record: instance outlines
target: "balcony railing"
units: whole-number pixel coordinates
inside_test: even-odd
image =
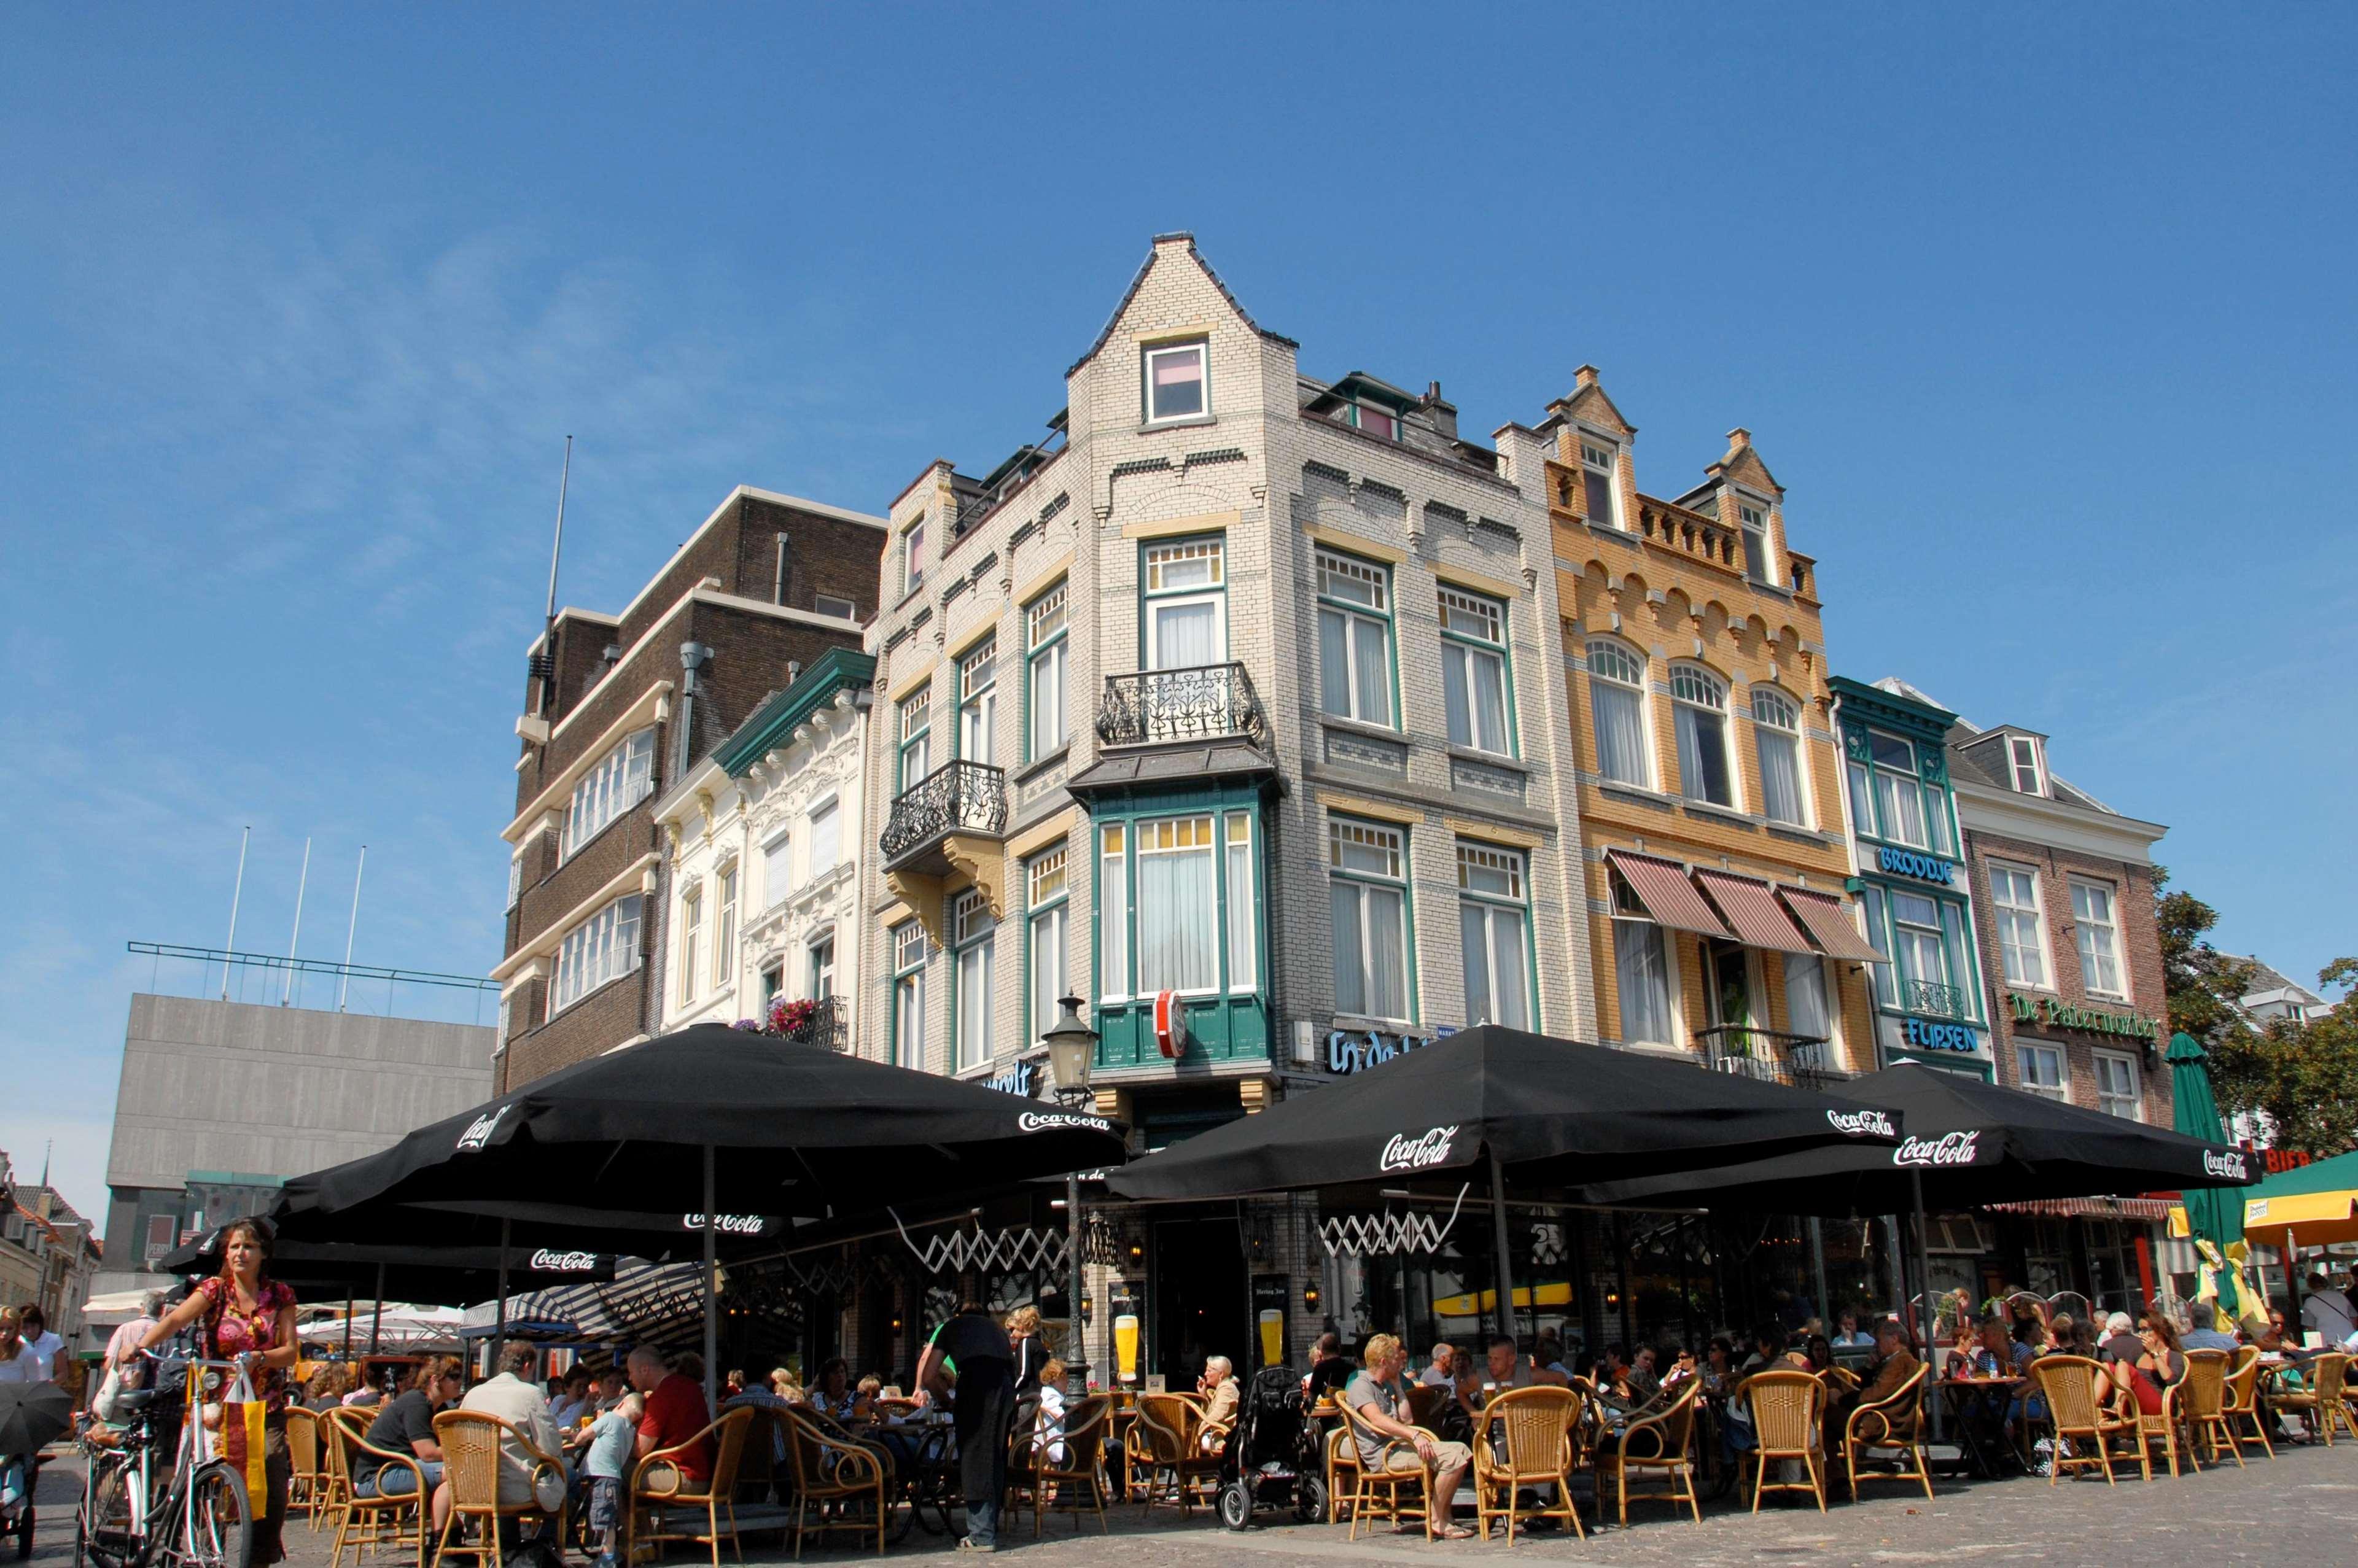
[[[888,866],[953,833],[970,833],[995,838],[1003,835],[1008,816],[1003,770],[962,758],[946,763],[896,797],[878,846]]]
[[[849,1022],[848,1010],[840,998],[829,997],[817,1000],[802,1018],[787,1021],[774,1037],[792,1044],[813,1045],[839,1052],[849,1048]]]
[[[1695,1031],[1705,1068],[1795,1087],[1836,1092],[1853,1076],[1831,1065],[1823,1038],[1742,1024],[1720,1024]]]
[[[1100,742],[1108,747],[1194,741],[1238,736],[1265,750],[1268,735],[1266,716],[1243,665],[1234,663],[1135,673],[1108,676],[1095,728]]]
[[[1973,1016],[1968,995],[1963,989],[1945,983],[1910,979],[1901,981],[1899,995],[1905,1011],[1969,1021]]]

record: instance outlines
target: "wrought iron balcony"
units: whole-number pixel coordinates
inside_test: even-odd
[[[1720,1024],[1696,1031],[1696,1039],[1703,1051],[1701,1065],[1707,1068],[1789,1086],[1835,1092],[1853,1076],[1829,1064],[1824,1039],[1743,1024]]]
[[[1900,982],[1900,999],[1905,1011],[1965,1021],[1974,1017],[1968,995],[1963,989],[1945,983],[1909,979]]]
[[[776,1033],[776,1038],[794,1044],[812,1045],[840,1052],[849,1049],[849,1022],[848,1010],[840,998],[829,997],[815,1000],[800,1017],[789,1017]]]
[[[1242,738],[1264,751],[1269,743],[1266,716],[1243,665],[1234,662],[1212,665],[1137,672],[1107,677],[1095,730],[1101,743],[1109,748]]]
[[[935,849],[952,835],[968,835],[994,839],[1003,837],[1008,816],[1004,773],[1001,768],[962,759],[949,762],[896,797],[878,844],[888,870],[911,862]]]

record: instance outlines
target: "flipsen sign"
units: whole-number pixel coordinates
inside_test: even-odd
[[[2158,1020],[2130,1014],[2107,1012],[2066,1003],[2051,998],[2031,998],[2010,992],[2006,994],[2014,1021],[2018,1023],[2035,1022],[2051,1028],[2088,1032],[2150,1042],[2158,1040],[2160,1025]]]

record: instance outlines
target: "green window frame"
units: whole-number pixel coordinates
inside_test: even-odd
[[[1469,1026],[1486,1022],[1532,1031],[1539,1017],[1535,940],[1529,897],[1529,855],[1523,849],[1460,838],[1455,849],[1466,1001],[1466,1021]],[[1477,1008],[1475,1000],[1477,983],[1498,1016]],[[1506,953],[1511,948],[1520,975],[1509,968]],[[1520,1011],[1507,1010],[1510,995]]]
[[[1139,631],[1140,670],[1207,667],[1229,661],[1227,613],[1227,539],[1224,533],[1142,540],[1139,556],[1140,626]],[[1157,608],[1191,600],[1202,600],[1213,610],[1216,644],[1212,657],[1195,664],[1174,664],[1158,633]],[[1196,581],[1197,563],[1203,563],[1201,579]]]
[[[902,699],[897,708],[896,794],[906,793],[932,771],[930,731],[931,684],[926,685]],[[916,777],[910,777],[911,758],[920,757],[925,766]]]
[[[1438,585],[1436,600],[1443,654],[1445,720],[1451,744],[1518,760],[1520,756],[1513,665],[1509,645],[1508,601],[1444,581]],[[1498,714],[1486,716],[1480,697],[1484,660],[1497,659]],[[1501,733],[1488,733],[1494,724]]]
[[[1203,934],[1202,953],[1212,964],[1212,983],[1174,989],[1193,999],[1259,992],[1262,975],[1259,813],[1249,806],[1203,805],[1179,808],[1144,810],[1097,825],[1098,943],[1096,961],[1098,996],[1105,1004],[1120,1004],[1151,996],[1141,971],[1151,934],[1140,929],[1150,901],[1140,895],[1141,857],[1202,851],[1208,858],[1213,893],[1211,927]]]
[[[1397,731],[1400,713],[1392,574],[1386,566],[1322,546],[1314,548],[1320,654],[1320,708],[1326,714]]]
[[[1026,896],[1023,929],[1023,1015],[1029,1022],[1032,1041],[1035,1041],[1057,1022],[1059,999],[1066,994],[1077,994],[1071,977],[1070,910],[1070,847],[1063,842],[1044,849],[1023,862],[1022,871]],[[1053,957],[1058,984],[1044,984],[1043,960]]]
[[[949,895],[947,913],[950,959],[949,1057],[953,1072],[962,1073],[990,1066],[996,1054],[993,1011],[996,999],[996,937],[999,925],[980,888],[968,888]]]
[[[959,654],[955,662],[956,721],[952,732],[952,756],[990,764],[997,749],[998,721],[997,640],[995,633],[986,635]]]
[[[1855,830],[1863,836],[1896,846],[1954,859],[1958,839],[1942,743],[1864,726],[1844,726],[1846,783]],[[1924,831],[1921,838],[1911,838],[1893,824],[1886,804],[1913,800]]]
[[[1410,830],[1408,826],[1331,813],[1326,832],[1334,958],[1335,1010],[1338,1014],[1413,1025],[1420,1016],[1413,896],[1410,875]],[[1387,968],[1397,962],[1403,977],[1402,1013],[1379,1011],[1389,999],[1376,993]],[[1390,931],[1385,901],[1397,897],[1399,951],[1388,952],[1379,938]]]
[[[1022,695],[1022,758],[1026,763],[1052,754],[1068,744],[1070,737],[1070,683],[1069,579],[1061,579],[1024,606],[1025,670]]]
[[[893,1065],[926,1071],[925,1043],[926,974],[931,952],[931,942],[921,922],[913,918],[891,928],[888,934],[889,952],[892,957],[890,1057]]]
[[[1376,438],[1395,442],[1401,440],[1403,415],[1401,409],[1359,395],[1346,400],[1331,416],[1338,422]]]

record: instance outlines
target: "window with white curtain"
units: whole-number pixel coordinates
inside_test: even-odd
[[[702,952],[702,918],[703,902],[700,887],[692,885],[683,892],[680,901],[680,931],[677,948],[678,968],[677,1000],[682,1007],[690,1004],[697,995],[699,963]]]
[[[568,857],[596,837],[603,828],[652,793],[654,729],[651,727],[631,733],[598,761],[575,784],[568,807],[563,847]]]
[[[1896,928],[1898,959],[1907,979],[1946,987],[1952,982],[1938,903],[1928,897],[1894,889],[1888,894]]]
[[[1520,851],[1460,840],[1456,847],[1464,975],[1468,1024],[1493,1022],[1525,1030],[1531,1026],[1529,931],[1524,856]]]
[[[1676,1044],[1667,935],[1617,878],[1613,879],[1615,898],[1613,925],[1616,980],[1621,1016],[1621,1037],[1624,1044]]]
[[[890,934],[894,974],[893,1060],[896,1065],[915,1069],[926,1068],[925,1039],[925,963],[928,957],[928,940],[922,923],[914,919],[893,928]]]
[[[1130,907],[1126,826],[1109,823],[1099,829],[1098,898],[1099,989],[1102,1000],[1121,1000],[1131,995],[1128,940]]]
[[[2069,1101],[2068,1083],[2062,1054],[2060,1047],[2017,1041],[2016,1050],[2020,1088],[2059,1101]]]
[[[1251,991],[1258,986],[1257,895],[1253,846],[1253,817],[1249,812],[1234,812],[1225,816],[1225,886],[1228,945],[1228,989],[1232,991]]]
[[[1586,651],[1593,724],[1600,773],[1608,780],[1645,788],[1653,787],[1651,752],[1647,741],[1645,662],[1623,644],[1605,638],[1589,641]]]
[[[1862,914],[1866,926],[1866,936],[1868,943],[1879,951],[1889,953],[1893,951],[1887,905],[1882,890],[1873,883],[1866,883],[1860,890]],[[1887,1008],[1897,1008],[1898,1004],[1897,982],[1892,964],[1885,962],[1868,964],[1877,1001]]]
[[[559,945],[556,975],[552,986],[553,1013],[640,967],[640,931],[643,905],[642,894],[629,894],[604,907],[565,935]]]
[[[1831,1022],[1823,960],[1816,954],[1786,953],[1782,957],[1790,1032],[1823,1042],[1831,1038]],[[1819,1061],[1826,1060],[1822,1045],[1816,1052]]]
[[[1993,914],[2000,948],[2004,978],[2012,984],[2045,989],[2050,986],[2041,907],[2034,871],[1993,862],[1990,871]]]
[[[737,956],[735,949],[739,875],[737,867],[733,862],[719,873],[716,879],[716,917],[713,947],[713,979],[716,987],[728,985],[735,977]]]
[[[1144,549],[1141,616],[1144,622],[1147,666],[1151,670],[1176,670],[1226,663],[1225,592],[1225,540],[1214,538],[1154,543]]]
[[[1800,747],[1800,719],[1798,707],[1787,694],[1768,687],[1754,687],[1750,697],[1761,787],[1761,812],[1770,820],[1803,827],[1807,823]]]
[[[957,756],[987,764],[993,762],[997,709],[995,638],[988,638],[979,646],[960,657],[957,668],[958,700]]]
[[[1026,939],[1028,948],[1032,1035],[1035,1040],[1055,1025],[1059,1016],[1058,1001],[1068,991],[1067,954],[1069,900],[1066,871],[1067,849],[1061,845],[1039,854],[1026,863],[1027,914]]]
[[[773,907],[784,902],[793,891],[792,851],[793,845],[791,833],[781,832],[766,839],[763,846],[763,892],[766,907]]]
[[[994,952],[996,923],[979,890],[968,890],[955,895],[950,920],[954,964],[954,1006],[953,1031],[958,1068],[963,1069],[988,1064],[993,1055],[992,1005],[994,995]]]
[[[1216,817],[1206,815],[1139,821],[1132,826],[1136,838],[1138,975],[1140,993],[1150,995],[1163,990],[1206,992],[1217,989],[1219,926],[1217,914]]]
[[[1873,784],[1883,837],[1918,848],[1930,847],[1922,790],[1918,776],[1914,747],[1908,741],[1878,731],[1870,731],[1869,745],[1873,766]]]
[[[1393,725],[1390,664],[1391,617],[1389,572],[1385,568],[1325,549],[1315,551],[1318,589],[1322,708],[1326,713],[1388,728]]]
[[[1595,525],[1617,529],[1622,526],[1616,478],[1617,448],[1603,441],[1584,436],[1581,440],[1586,521]]]
[[[2138,1065],[2133,1057],[2098,1050],[2093,1054],[2098,1108],[2107,1114],[2133,1120],[2143,1119]]]
[[[812,807],[806,816],[807,877],[814,881],[834,871],[839,857],[839,829],[840,815],[836,799],[829,799]]]
[[[1444,683],[1449,740],[1455,745],[1502,754],[1512,752],[1509,687],[1504,630],[1505,606],[1498,601],[1444,586],[1438,590]]]
[[[1671,675],[1682,793],[1685,797],[1732,807],[1734,797],[1726,740],[1726,687],[1712,673],[1696,665],[1673,665]]]
[[[1026,761],[1047,756],[1067,742],[1066,685],[1069,655],[1068,622],[1068,584],[1061,581],[1031,603],[1026,611],[1027,687]]]
[[[816,1000],[828,1000],[836,995],[837,955],[835,934],[830,930],[809,940],[806,947],[810,999]]]
[[[1411,960],[1406,925],[1405,833],[1400,828],[1333,816],[1328,823],[1330,884],[1336,1011],[1343,1013],[1398,1022],[1410,1022],[1408,977]]]
[[[921,688],[902,700],[898,708],[899,741],[897,791],[904,793],[924,780],[930,772],[930,687]]]
[[[2114,889],[2110,886],[2074,879],[2070,882],[2073,909],[2075,937],[2082,966],[2083,984],[2091,993],[2115,997],[2127,995],[2123,982]]]

